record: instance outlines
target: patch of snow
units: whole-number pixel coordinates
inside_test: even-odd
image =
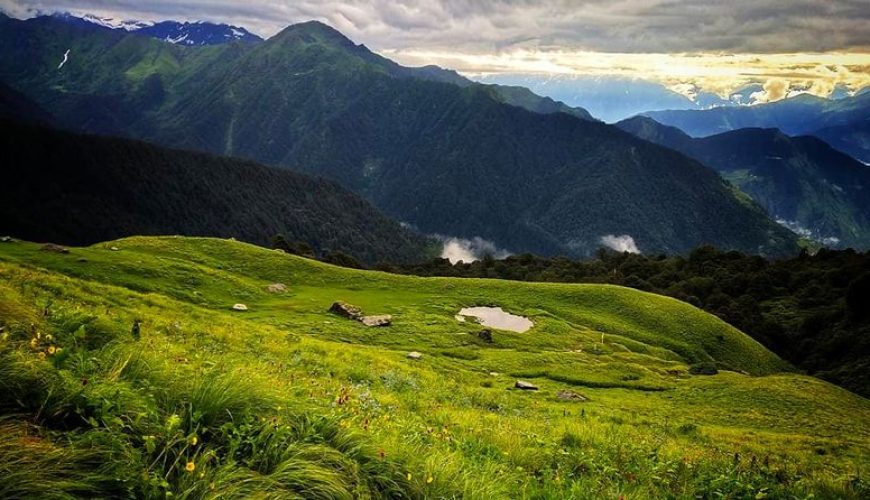
[[[72,49],[67,49],[63,56],[63,59],[60,64],[59,64],[57,69],[59,70],[68,62],[70,51]]]

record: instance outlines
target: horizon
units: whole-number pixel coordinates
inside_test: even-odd
[[[618,78],[653,82],[694,102],[704,93],[728,100],[734,93],[751,86],[757,87],[752,96],[752,104],[776,101],[804,93],[825,97],[856,94],[870,85],[870,34],[859,28],[870,20],[858,1],[819,2],[806,0],[789,6],[754,6],[755,20],[745,23],[755,27],[735,27],[736,14],[729,16],[710,0],[684,1],[680,10],[677,2],[630,0],[608,10],[595,2],[585,2],[575,9],[566,2],[529,2],[521,7],[500,2],[485,2],[464,11],[452,1],[441,1],[427,7],[417,2],[400,2],[393,10],[375,2],[333,2],[326,5],[291,5],[267,0],[253,1],[241,7],[233,2],[155,2],[145,6],[125,0],[110,6],[101,1],[0,0],[0,10],[19,19],[58,13],[109,18],[115,20],[205,22],[241,27],[266,39],[288,26],[308,21],[321,21],[375,52],[407,66],[435,65],[456,71],[472,79],[517,75],[574,79],[595,78]],[[564,21],[530,26],[522,18],[531,16],[540,24],[540,11],[560,14]],[[674,38],[663,25],[682,26],[688,31]],[[656,9],[666,9],[649,22],[644,15]],[[630,32],[619,31],[622,24],[633,26]],[[433,17],[448,27],[438,30]],[[730,23],[736,34],[718,25]],[[696,24],[706,28],[689,28]]]

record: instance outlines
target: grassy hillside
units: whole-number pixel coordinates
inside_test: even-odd
[[[0,413],[0,497],[53,496],[220,497],[355,497],[584,498],[713,497],[749,498],[866,497],[870,415],[869,401],[813,378],[791,374],[775,355],[718,319],[679,301],[619,287],[409,277],[338,268],[237,242],[211,239],[136,237],[55,254],[25,242],[0,243],[0,372]],[[494,330],[492,344],[477,337],[480,326],[453,318],[461,307],[488,303],[529,317],[536,325],[525,334]],[[333,300],[349,301],[371,314],[393,314],[393,326],[374,329],[326,312]],[[715,375],[691,375],[688,367],[697,362],[716,364],[721,371]],[[518,377],[541,388],[529,393],[512,389]],[[287,291],[270,294],[268,284],[285,283]],[[419,361],[405,357],[412,350],[423,354]],[[231,310],[235,303],[247,304],[247,312]]]

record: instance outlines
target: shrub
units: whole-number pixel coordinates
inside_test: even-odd
[[[689,373],[695,375],[714,375],[718,373],[718,370],[715,363],[709,362],[702,362],[694,364],[689,367]]]

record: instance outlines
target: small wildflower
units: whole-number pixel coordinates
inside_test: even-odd
[[[51,334],[47,334],[45,337],[47,341],[51,341],[53,340],[53,336]]]
[[[433,481],[434,479],[431,475],[427,478],[426,482],[427,484],[431,484]]]
[[[196,446],[198,442],[198,439],[195,435],[191,437],[189,441],[191,446]]]
[[[407,480],[410,481],[411,481],[412,477],[412,475],[409,471],[407,474]]]
[[[55,354],[56,352],[56,347],[54,346],[49,346],[47,349],[48,354],[51,355]]]
[[[205,474],[206,473],[202,472],[199,474],[199,478],[202,479],[205,477]]]
[[[30,347],[32,348],[36,348],[38,344],[38,340],[36,338],[32,338],[30,342]]]
[[[185,470],[188,472],[193,472],[195,469],[195,463],[192,461],[190,461],[186,463]]]
[[[44,360],[46,358],[46,354],[44,352],[40,352],[39,351],[38,356],[40,360]]]

